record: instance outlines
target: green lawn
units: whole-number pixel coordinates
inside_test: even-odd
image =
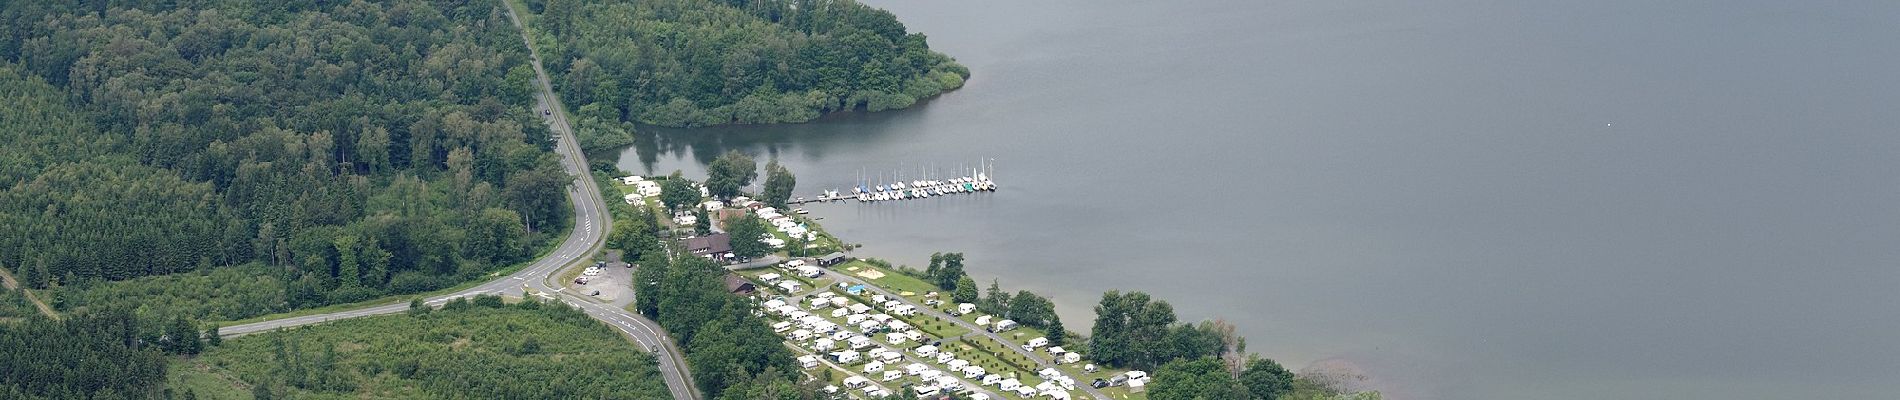
[[[884,275],[874,279],[866,278],[870,283],[894,292],[910,292],[915,296],[920,296],[928,292],[941,291],[937,287],[917,278],[906,275],[893,270],[878,267],[862,260],[854,260],[832,268],[841,273],[848,273],[854,276],[864,277],[858,273],[868,270],[880,272]]]
[[[530,303],[502,306],[472,306],[434,311],[420,316],[403,314],[360,318],[290,330],[235,338],[173,368],[170,381],[176,391],[191,389],[203,398],[250,398],[250,385],[264,384],[280,397],[307,399],[383,398],[593,398],[644,399],[668,396],[653,358],[608,328],[576,310]]]

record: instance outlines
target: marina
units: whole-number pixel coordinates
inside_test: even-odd
[[[905,181],[897,180],[887,183],[880,181],[875,184],[860,178],[860,184],[847,193],[837,190],[827,190],[812,198],[796,197],[786,202],[792,205],[828,202],[856,201],[866,203],[918,199],[924,199],[932,197],[995,191],[998,186],[990,176],[990,169],[987,165],[981,169],[972,171],[972,175],[940,180],[922,179]]]

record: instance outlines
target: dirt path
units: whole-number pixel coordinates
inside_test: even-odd
[[[20,286],[12,274],[4,268],[0,268],[0,283],[10,290],[20,290],[31,303],[45,315],[56,320],[61,318],[59,314],[46,304],[39,299],[33,292]]]

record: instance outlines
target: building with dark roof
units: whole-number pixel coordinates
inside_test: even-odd
[[[756,285],[744,278],[735,274],[728,273],[724,277],[725,288],[731,293],[745,295],[753,294],[756,290]]]
[[[720,260],[731,256],[730,236],[725,233],[715,233],[709,235],[685,238],[685,247],[691,253],[697,256],[709,256]]]

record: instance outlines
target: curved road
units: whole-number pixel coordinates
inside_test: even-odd
[[[611,326],[654,354],[669,390],[675,399],[692,400],[700,397],[692,382],[681,353],[657,323],[612,304],[603,304],[594,299],[567,292],[562,286],[548,281],[565,268],[588,259],[599,249],[606,229],[611,226],[611,218],[595,182],[587,170],[587,161],[572,133],[564,107],[552,89],[534,46],[513,7],[508,6],[509,15],[530,51],[532,66],[536,74],[538,110],[552,110],[543,114],[553,133],[559,137],[556,147],[566,171],[576,178],[567,189],[575,215],[573,231],[555,250],[516,273],[458,292],[426,299],[425,303],[434,306],[456,298],[479,295],[500,295],[525,296],[532,292],[543,298],[560,300]],[[405,312],[409,304],[390,304],[346,311],[273,320],[220,328],[221,335],[231,337],[335,320]]]

